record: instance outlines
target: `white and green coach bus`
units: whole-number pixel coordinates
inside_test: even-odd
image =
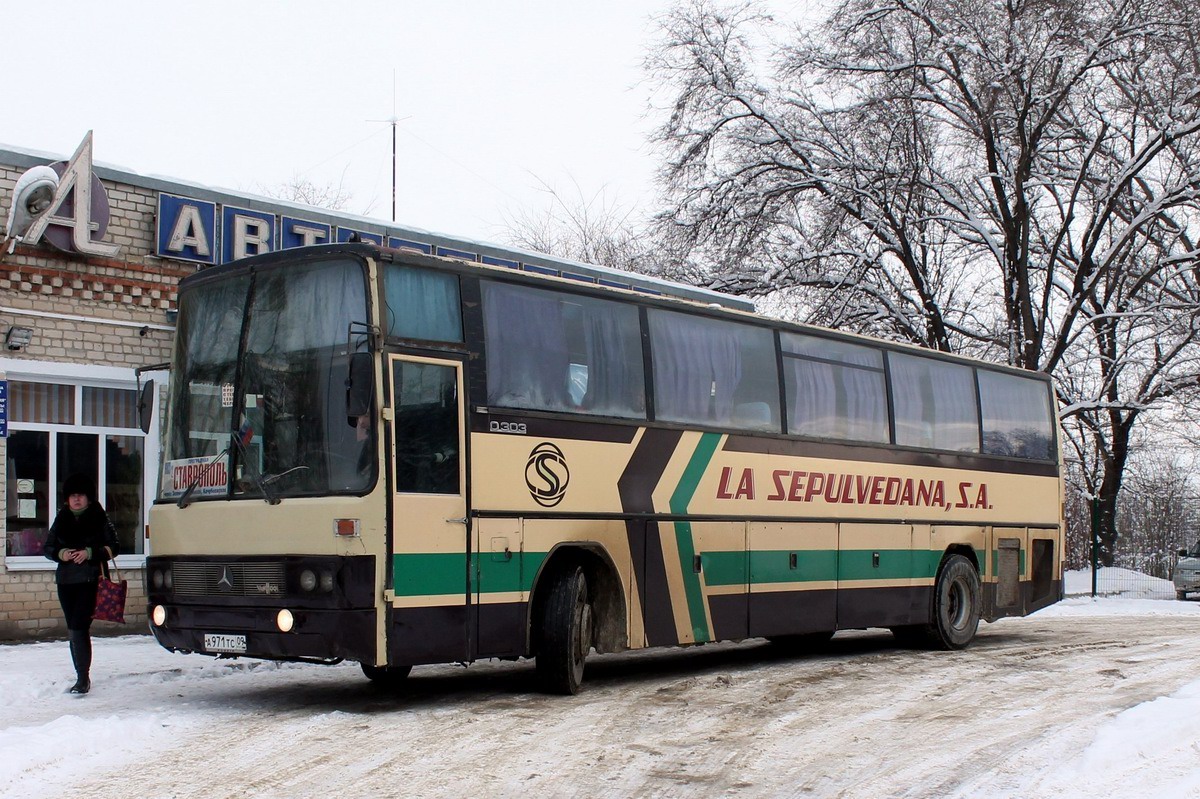
[[[1063,493],[1053,392],[1046,376],[846,334],[771,320],[713,302],[718,296],[681,286],[677,293],[576,274],[541,274],[498,259],[495,265],[358,243],[287,250],[208,269],[182,281],[168,404],[161,488],[150,517],[152,546],[146,576],[153,633],[163,647],[182,652],[316,662],[357,661],[373,681],[398,682],[417,664],[534,657],[540,680],[550,691],[575,693],[589,653],[756,638],[810,643],[853,628],[889,628],[904,642],[950,649],[968,646],[982,620],[1030,613],[1061,598],[1063,554]]]

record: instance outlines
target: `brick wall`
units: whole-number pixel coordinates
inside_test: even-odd
[[[148,189],[106,181],[112,216],[104,241],[120,245],[120,259],[87,257],[60,252],[47,245],[17,246],[13,253],[0,252],[0,309],[0,328],[1,337],[11,324],[34,329],[33,341],[21,352],[0,351],[8,358],[133,368],[168,361],[172,336],[166,311],[175,310],[178,280],[196,270],[191,266],[152,257],[157,193]],[[66,632],[57,598],[53,565],[47,560],[45,570],[13,570],[0,563],[0,640],[61,637]],[[147,632],[146,605],[142,570],[126,569],[119,574],[130,583],[125,626],[97,621],[92,630],[97,633]],[[0,166],[0,213],[7,215],[14,183],[24,169]],[[0,468],[0,508],[7,498],[5,470]],[[0,459],[6,458],[6,441],[0,438]]]
[[[65,637],[66,629],[58,601],[52,565],[48,571],[25,571],[0,574],[0,640]],[[129,583],[126,606],[126,624],[122,625],[106,622],[95,622],[92,629],[94,634],[148,633],[145,592],[141,570],[126,569],[119,572],[119,576]]]

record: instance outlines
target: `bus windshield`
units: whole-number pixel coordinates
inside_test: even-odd
[[[344,258],[241,272],[201,283],[181,293],[161,499],[178,499],[191,489],[189,499],[240,497],[280,498],[289,496],[360,492],[373,484],[373,431],[359,420],[347,416],[347,382],[351,353],[365,350],[367,307],[364,267],[356,260]]]

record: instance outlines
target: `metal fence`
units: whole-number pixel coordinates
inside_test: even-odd
[[[1066,595],[1071,596],[1106,596],[1145,599],[1177,600],[1171,577],[1179,557],[1178,552],[1196,542],[1192,513],[1184,511],[1171,516],[1150,512],[1142,503],[1130,502],[1118,514],[1118,536],[1113,554],[1113,566],[1101,566],[1098,562],[1099,545],[1097,533],[1092,524],[1093,515],[1090,503],[1079,500],[1067,503]]]

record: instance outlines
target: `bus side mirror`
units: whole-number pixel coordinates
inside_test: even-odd
[[[155,401],[155,385],[153,380],[149,380],[143,385],[138,399],[137,410],[140,428],[144,434],[149,434]]]
[[[365,415],[370,412],[374,390],[374,373],[372,357],[370,353],[353,353],[350,358],[347,382],[346,409],[349,426],[356,426],[358,417]]]

